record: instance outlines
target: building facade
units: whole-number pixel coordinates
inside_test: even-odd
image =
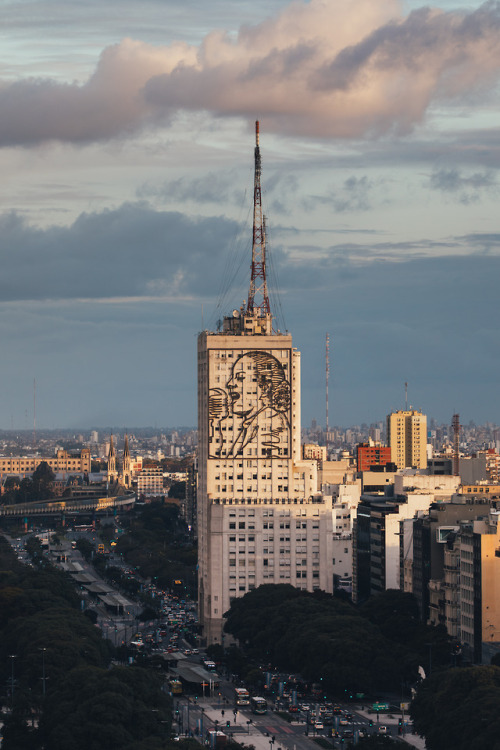
[[[88,448],[84,448],[78,453],[71,453],[61,449],[57,450],[56,455],[49,457],[42,457],[38,456],[30,457],[0,457],[0,482],[7,476],[18,475],[21,479],[31,476],[42,462],[48,463],[53,472],[65,475],[70,474],[81,474],[90,473],[91,469],[91,453]]]
[[[371,440],[367,443],[358,444],[356,451],[357,455],[357,471],[360,472],[369,471],[372,466],[383,466],[391,462],[391,448],[384,446]]]
[[[409,468],[425,469],[427,465],[427,416],[418,411],[414,410],[400,410],[387,415],[387,441],[391,450],[391,462],[395,464],[398,469]]]
[[[222,333],[200,333],[198,344],[199,452],[198,472],[199,614],[204,636],[208,643],[220,641],[224,615],[233,599],[264,583],[289,583],[303,589],[332,591],[332,500],[317,494],[317,461],[301,459],[300,432],[300,354],[293,348],[291,336],[272,332],[270,320],[236,311],[233,317],[225,319]]]

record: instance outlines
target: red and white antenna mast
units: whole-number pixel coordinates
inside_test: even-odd
[[[453,476],[460,476],[460,429],[459,414],[454,414],[452,419],[453,439]]]
[[[330,369],[329,346],[329,334],[327,331],[326,336],[326,350],[325,354],[326,378],[326,432],[325,430],[326,437],[325,441],[327,456],[328,461],[329,435],[329,381]]]
[[[251,275],[247,307],[247,313],[253,314],[258,313],[261,317],[271,313],[267,288],[266,269],[265,224],[262,212],[261,191],[261,161],[259,143],[259,121],[256,121],[255,169],[254,182],[253,232],[252,253]]]

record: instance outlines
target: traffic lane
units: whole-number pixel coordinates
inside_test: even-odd
[[[203,708],[204,722],[204,727],[217,727],[226,733],[233,735],[234,739],[241,742],[246,741],[258,748],[267,747],[268,743],[271,750],[279,746],[288,750],[319,750],[313,738],[306,737],[303,725],[290,724],[271,712],[266,715],[253,715],[250,710],[243,710],[239,708],[235,720],[233,710],[229,709],[218,709],[213,707],[213,699],[208,703],[207,699],[199,708]],[[229,727],[225,727],[227,720],[231,721]],[[225,710],[222,716],[221,710]]]

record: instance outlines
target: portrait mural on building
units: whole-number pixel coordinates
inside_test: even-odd
[[[224,387],[211,388],[209,394],[209,452],[211,457],[221,457],[228,458],[250,455],[257,457],[290,455],[290,418],[291,390],[284,366],[277,358],[269,353],[257,350],[243,353],[239,356],[231,367]],[[257,444],[259,448],[259,455],[250,454],[250,445],[254,451]]]

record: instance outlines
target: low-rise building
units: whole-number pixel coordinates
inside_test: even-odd
[[[2,483],[6,476],[18,476],[22,479],[31,476],[36,470],[41,463],[46,462],[55,474],[59,473],[65,476],[72,474],[81,474],[90,473],[91,469],[91,454],[90,449],[84,448],[79,452],[69,452],[63,449],[58,449],[55,456],[45,457],[41,456],[7,457],[0,457],[0,480]]]

